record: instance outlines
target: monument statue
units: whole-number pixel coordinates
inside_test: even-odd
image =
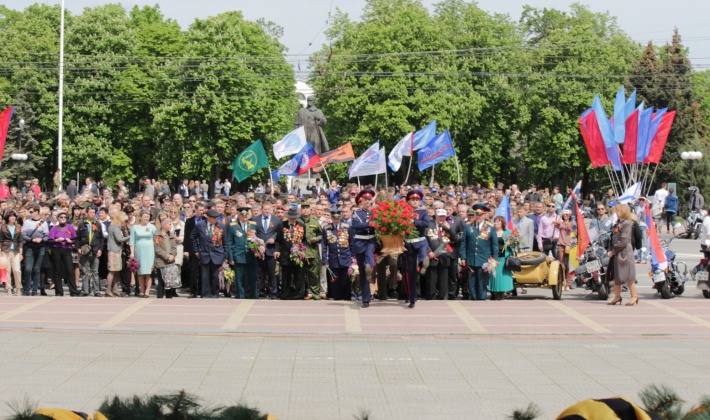
[[[307,141],[312,145],[317,154],[320,154],[329,151],[329,146],[325,135],[322,128],[326,123],[326,119],[322,111],[315,107],[315,97],[310,95],[307,99],[307,106],[298,111],[295,118],[294,129],[304,125],[305,133]]]

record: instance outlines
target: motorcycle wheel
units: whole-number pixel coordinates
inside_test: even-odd
[[[703,296],[707,299],[710,299],[710,291],[708,290],[702,290],[702,292]]]
[[[557,285],[552,288],[553,300],[561,300],[564,281],[564,273],[560,269],[558,273],[558,278]]]
[[[682,285],[680,285],[673,290],[673,294],[677,295],[678,296],[682,295],[684,291],[684,284]]]
[[[700,233],[700,229],[696,228],[693,233],[693,239],[696,240],[699,238]]]
[[[608,298],[608,291],[605,285],[603,283],[599,285],[598,294],[600,300],[607,300]]]
[[[669,299],[673,296],[672,295],[670,291],[669,282],[667,281],[666,280],[660,290],[661,295],[663,299]]]

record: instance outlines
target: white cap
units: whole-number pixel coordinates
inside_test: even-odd
[[[444,209],[437,209],[436,212],[436,216],[447,216],[447,211]]]

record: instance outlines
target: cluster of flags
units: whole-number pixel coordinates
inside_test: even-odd
[[[627,100],[623,86],[616,94],[613,117],[608,119],[598,94],[594,97],[592,107],[583,112],[579,119],[580,128],[593,168],[609,165],[616,171],[622,171],[622,164],[659,164],[676,112],[668,112],[667,108],[657,109],[653,107],[646,108],[643,101],[636,107],[636,92],[631,93]],[[621,147],[623,143],[623,153]]]
[[[436,135],[436,119],[419,131],[407,133],[388,155],[378,140],[356,159],[351,142],[319,155],[307,141],[304,128],[300,127],[287,134],[284,138],[273,145],[273,152],[276,159],[294,155],[279,168],[271,172],[272,180],[277,181],[280,176],[298,176],[310,171],[317,172],[324,171],[327,164],[353,161],[348,171],[349,178],[386,173],[388,163],[394,172],[399,171],[404,156],[412,157],[416,150],[418,154],[418,166],[421,171],[455,155],[454,145],[448,130]],[[260,139],[243,151],[233,162],[233,175],[240,183],[260,169],[269,166],[268,159]]]

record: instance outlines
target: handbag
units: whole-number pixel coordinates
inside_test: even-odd
[[[173,264],[168,264],[161,269],[161,273],[164,284],[166,289],[173,289],[182,287],[181,280],[181,276],[179,268],[176,264],[172,263]]]
[[[511,255],[506,258],[505,262],[504,267],[505,268],[511,271],[518,272],[522,271],[521,263],[520,259],[513,255]]]
[[[90,254],[92,250],[91,251],[91,247],[88,244],[84,244],[86,245],[81,246],[80,250],[82,255],[85,256]]]

